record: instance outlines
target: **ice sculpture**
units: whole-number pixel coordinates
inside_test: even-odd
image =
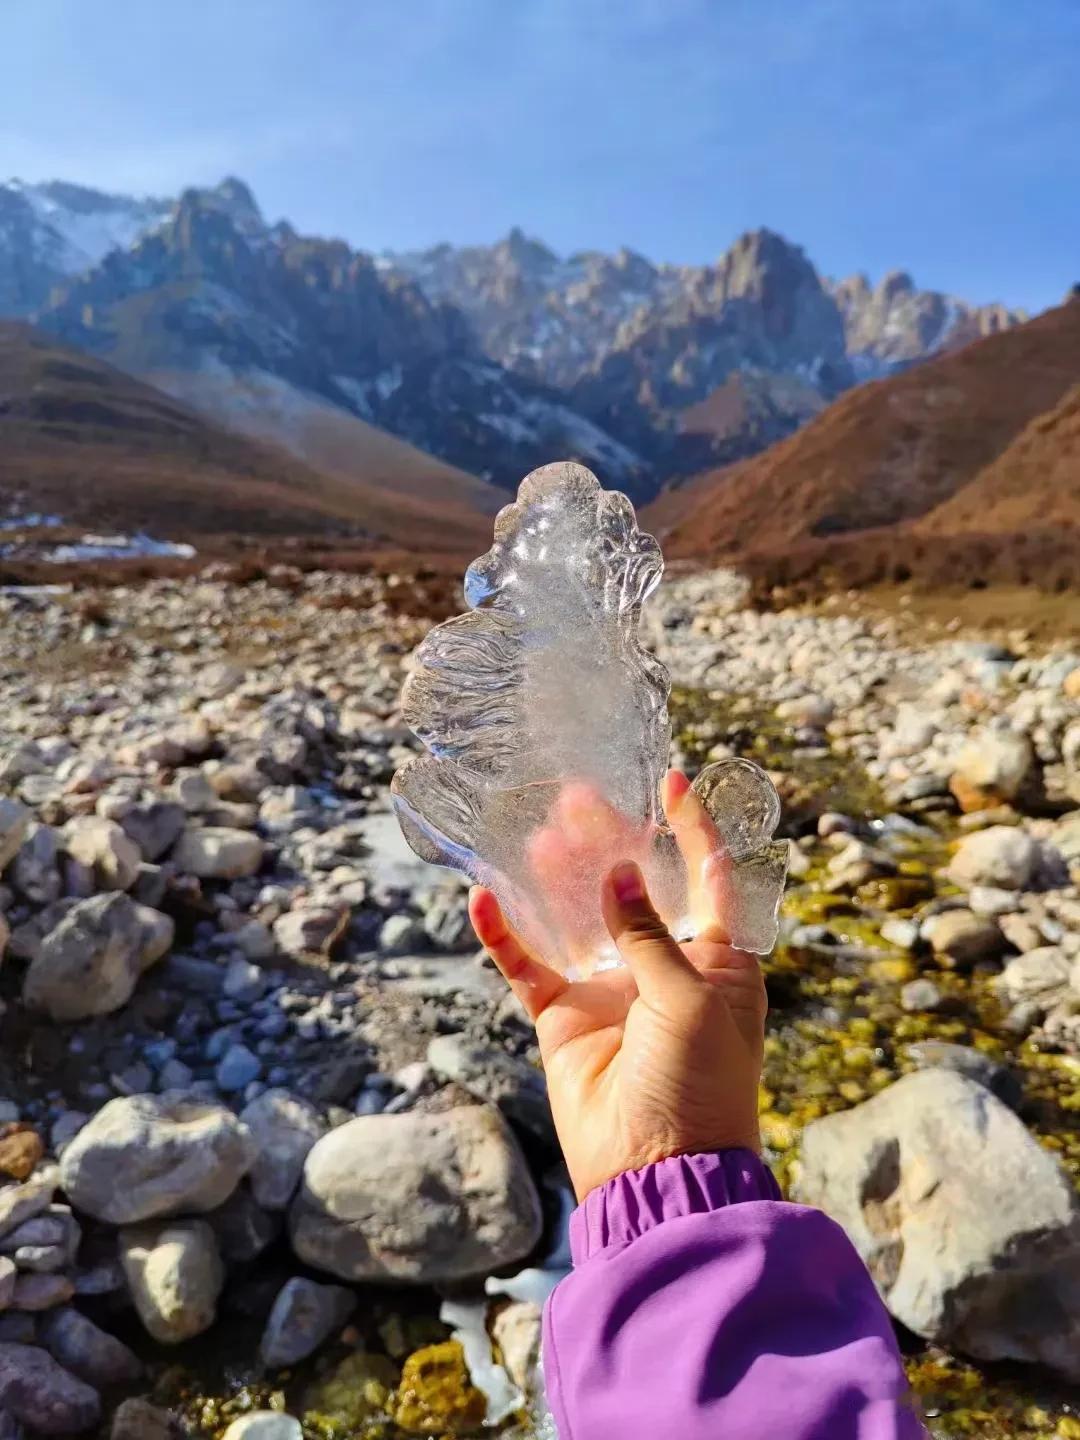
[[[765,772],[747,760],[725,760],[700,772],[691,790],[676,780],[665,787],[670,816],[665,818],[661,797],[670,744],[668,671],[638,642],[641,606],[660,580],[663,563],[657,540],[639,530],[632,505],[622,493],[604,491],[590,470],[562,462],[533,471],[495,521],[494,547],[467,570],[464,595],[471,610],[434,628],[419,647],[402,696],[403,717],[430,752],[406,763],[393,778],[393,801],[405,838],[422,859],[459,870],[496,892],[510,921],[543,957],[567,973],[582,975],[619,960],[600,913],[600,880],[621,859],[637,860],[664,918],[679,939],[691,939],[707,923],[719,921],[737,947],[765,953],[774,943],[788,847],[772,838],[780,813],[777,795]]]

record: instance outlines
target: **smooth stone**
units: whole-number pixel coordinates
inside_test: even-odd
[[[289,1214],[294,1251],[308,1264],[344,1279],[431,1284],[480,1276],[525,1257],[535,1246],[542,1228],[538,1196],[520,1148],[499,1112],[491,1106],[469,1106],[434,1115],[412,1113],[358,1117],[330,1132],[313,1147],[305,1162],[303,1184]]]
[[[343,1325],[356,1307],[357,1298],[354,1292],[341,1286],[320,1284],[303,1277],[296,1277],[286,1282],[274,1302],[260,1345],[260,1357],[263,1364],[272,1369],[285,1368],[299,1363],[313,1354]]]
[[[163,1096],[145,1095],[116,1099],[105,1106],[79,1133],[65,1151],[61,1161],[62,1186],[75,1208],[116,1226],[178,1213],[202,1213],[219,1207],[235,1189],[255,1158],[254,1144],[246,1128],[222,1105],[197,1101],[173,1092]]]
[[[209,826],[187,829],[173,850],[171,859],[180,872],[204,879],[234,880],[255,875],[261,867],[265,848],[261,838],[248,831],[226,827]]]
[[[283,1089],[275,1088],[266,1091],[243,1109],[240,1118],[253,1137],[258,1152],[249,1177],[255,1199],[267,1210],[278,1211],[287,1209],[300,1183],[305,1160],[312,1147],[326,1132],[327,1127],[317,1110],[306,1101]]]
[[[303,1440],[303,1430],[299,1421],[283,1413],[274,1411],[256,1411],[240,1417],[232,1422],[224,1433],[222,1440]]]
[[[976,915],[968,909],[954,909],[940,913],[924,924],[923,933],[935,954],[955,965],[968,967],[998,958],[1005,947],[1005,939],[995,919]]]
[[[203,1220],[185,1220],[133,1227],[120,1232],[120,1258],[138,1314],[150,1336],[164,1344],[178,1344],[208,1330],[215,1321],[217,1301],[224,1283],[225,1273],[212,1228]]]
[[[962,887],[980,885],[1015,890],[1024,889],[1031,879],[1038,861],[1038,847],[1035,841],[1023,831],[1014,827],[996,825],[966,836],[961,842],[948,868],[948,877]]]
[[[133,1384],[141,1378],[143,1367],[139,1359],[123,1342],[100,1328],[76,1309],[66,1306],[43,1317],[38,1326],[38,1337],[41,1343],[65,1369],[96,1388]]]
[[[115,1412],[110,1433],[110,1440],[185,1440],[185,1431],[173,1416],[143,1398],[131,1398],[122,1402]]]
[[[64,849],[75,861],[93,872],[96,887],[107,890],[126,891],[136,882],[142,857],[137,846],[115,822],[95,816],[85,816],[69,821],[62,832]]]
[[[0,1343],[0,1407],[34,1432],[48,1436],[73,1434],[87,1430],[99,1423],[101,1411],[101,1402],[96,1390],[69,1373],[43,1348],[15,1343]]]
[[[1011,1109],[1017,1110],[1023,1102],[1023,1090],[1019,1078],[1008,1066],[969,1046],[936,1040],[927,1040],[908,1044],[904,1049],[905,1056],[919,1069],[941,1068],[954,1071],[982,1085]]]

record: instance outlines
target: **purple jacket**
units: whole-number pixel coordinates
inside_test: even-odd
[[[891,1325],[866,1269],[841,1228],[820,1212],[784,1202],[771,1172],[748,1150],[671,1158],[620,1176],[590,1194],[570,1219],[573,1272],[557,1286],[545,1309],[543,1349],[548,1398],[561,1440],[925,1440],[925,1432],[908,1399],[906,1379]]]

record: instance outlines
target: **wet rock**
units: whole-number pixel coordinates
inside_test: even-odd
[[[824,1209],[845,1228],[866,1263],[893,1316],[921,1336],[976,1358],[1038,1361],[1076,1380],[1080,1376],[1080,1215],[1072,1185],[1057,1161],[1031,1137],[1019,1119],[984,1087],[960,1075],[937,1069],[909,1075],[854,1109],[813,1122],[803,1131],[799,1199]]]
[[[259,837],[247,831],[223,827],[208,826],[186,830],[174,849],[171,858],[179,871],[205,879],[233,880],[255,875],[261,867],[265,847]]]
[[[286,1210],[296,1192],[308,1153],[326,1131],[326,1125],[313,1105],[283,1089],[270,1089],[255,1099],[241,1112],[241,1119],[253,1136],[258,1151],[249,1177],[255,1199],[268,1211]]]
[[[41,1343],[66,1370],[97,1388],[134,1384],[141,1376],[143,1367],[137,1356],[121,1341],[100,1328],[74,1308],[65,1306],[44,1316],[38,1326],[38,1337]]]
[[[943,996],[937,985],[925,978],[919,978],[908,982],[901,988],[901,1006],[906,1012],[933,1011],[941,1007]]]
[[[68,823],[63,832],[63,848],[76,862],[92,871],[96,887],[103,890],[126,891],[135,883],[142,857],[136,845],[115,822],[95,816],[87,816],[74,819]]]
[[[134,1227],[120,1232],[120,1258],[138,1314],[149,1334],[163,1344],[178,1344],[204,1332],[215,1322],[217,1301],[226,1278],[213,1231],[205,1221],[186,1220]]]
[[[33,818],[32,812],[25,806],[10,798],[0,797],[0,872],[4,871],[19,851],[28,835]]]
[[[1021,952],[1025,952],[1040,948],[1045,944],[1045,938],[1040,928],[1031,917],[1018,913],[1001,915],[999,922],[1001,931],[1009,945]]]
[[[101,1406],[97,1392],[62,1368],[46,1350],[32,1346],[0,1342],[0,1408],[36,1433],[47,1436],[77,1434],[99,1423]]]
[[[346,1321],[356,1306],[355,1292],[340,1286],[319,1284],[301,1276],[288,1281],[279,1293],[272,1308],[260,1346],[260,1359],[268,1368],[279,1369],[294,1365],[314,1354]]]
[[[277,1411],[255,1411],[234,1420],[225,1432],[221,1440],[302,1440],[303,1432],[300,1422],[294,1418]]]
[[[114,1414],[109,1440],[184,1440],[184,1431],[179,1422],[166,1411],[141,1398],[133,1398],[123,1401]]]
[[[78,902],[41,942],[37,955],[32,961],[24,983],[23,1000],[28,1007],[43,1011],[56,1021],[71,1021],[114,1012],[131,998],[140,975],[172,946],[173,923],[170,917],[135,903],[126,894],[108,893]]]
[[[1063,951],[1055,947],[1045,946],[1024,953],[1009,961],[995,983],[1004,1000],[1010,1004],[1031,1003],[1046,1011],[1069,995],[1071,965]]]
[[[403,1430],[417,1435],[470,1433],[482,1426],[487,1410],[487,1399],[472,1383],[461,1346],[456,1340],[422,1348],[408,1357],[403,1367],[394,1413],[395,1422]]]
[[[533,1388],[540,1352],[542,1310],[540,1306],[529,1301],[512,1301],[498,1312],[491,1325],[491,1334],[502,1355],[504,1365],[511,1378],[520,1389],[526,1392]]]
[[[962,840],[948,868],[949,878],[962,887],[980,885],[1012,890],[1024,889],[1031,879],[1038,862],[1038,846],[1032,838],[1020,829],[998,825],[971,834]]]
[[[951,966],[966,967],[997,959],[1005,948],[1004,936],[995,920],[977,915],[966,909],[954,909],[932,916],[922,927],[923,938],[928,939],[935,955]]]
[[[541,1227],[539,1200],[518,1144],[496,1110],[472,1105],[433,1116],[414,1113],[359,1117],[324,1136],[307,1156],[302,1187],[289,1215],[295,1251],[307,1263],[345,1279],[434,1283],[484,1274],[525,1256],[536,1245]],[[422,1207],[414,1203],[417,1194],[426,1196]]]
[[[224,1203],[251,1166],[255,1153],[250,1134],[226,1107],[170,1093],[163,1096],[142,1095],[112,1100],[82,1129],[65,1151],[61,1163],[64,1190],[76,1208],[111,1224],[127,1224],[151,1218],[182,1213],[203,1213]],[[116,1184],[117,1175],[125,1178],[122,1187]]]

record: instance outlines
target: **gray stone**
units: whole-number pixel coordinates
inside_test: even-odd
[[[8,1309],[14,1297],[17,1278],[17,1268],[13,1260],[4,1255],[0,1260],[0,1311]]]
[[[261,867],[265,846],[260,838],[248,831],[225,827],[209,826],[185,830],[170,857],[181,872],[207,879],[233,880],[255,875]]]
[[[153,862],[161,858],[177,840],[185,827],[187,819],[186,811],[181,805],[166,801],[150,801],[130,807],[118,822],[126,835],[135,843],[144,859]]]
[[[46,1211],[51,1204],[59,1182],[59,1174],[55,1166],[42,1167],[25,1183],[6,1186],[0,1190],[0,1238],[15,1230],[25,1222]]]
[[[278,947],[287,954],[298,957],[308,953],[323,952],[331,943],[343,925],[346,913],[342,908],[331,906],[308,906],[285,913],[274,922],[273,935]]]
[[[343,1279],[427,1284],[479,1276],[524,1257],[535,1245],[542,1229],[539,1200],[524,1158],[505,1122],[493,1107],[469,1106],[434,1115],[415,1113],[359,1117],[330,1132],[314,1146],[306,1161],[302,1187],[289,1215],[294,1249],[303,1261]]]
[[[982,1085],[1013,1110],[1019,1109],[1023,1099],[1023,1091],[1019,1078],[1007,1065],[971,1047],[937,1040],[927,1040],[906,1045],[904,1055],[919,1069],[943,1068],[954,1071]]]
[[[58,867],[58,844],[56,831],[51,826],[35,824],[30,827],[28,835],[11,864],[9,876],[17,891],[32,904],[50,905],[60,897],[61,879]]]
[[[178,1213],[203,1213],[224,1203],[250,1167],[256,1153],[250,1135],[231,1112],[220,1105],[193,1100],[175,1093],[162,1096],[143,1095],[111,1101],[82,1129],[64,1153],[61,1163],[64,1190],[76,1208],[111,1224],[125,1224]]]
[[[166,1411],[159,1408],[143,1398],[131,1398],[122,1402],[115,1412],[110,1433],[110,1440],[184,1440],[185,1431],[178,1421]]]
[[[74,1308],[66,1306],[43,1317],[38,1326],[38,1337],[41,1343],[65,1369],[96,1388],[102,1388],[135,1383],[142,1375],[142,1365],[137,1356],[122,1342],[100,1328]]]
[[[46,1350],[32,1346],[0,1342],[0,1407],[33,1431],[46,1436],[75,1434],[89,1429],[100,1421],[101,1402],[95,1390],[63,1369]]]
[[[125,894],[109,892],[77,903],[44,938],[24,980],[23,999],[28,1007],[46,1012],[54,1020],[66,1022],[114,1012],[129,1001],[141,974],[171,947],[174,922],[167,916],[135,903]]]
[[[268,1368],[279,1369],[295,1365],[311,1356],[343,1325],[355,1308],[356,1297],[353,1291],[340,1286],[318,1284],[306,1278],[298,1277],[287,1281],[274,1302],[260,1345],[260,1359]]]
[[[240,1117],[252,1136],[258,1152],[249,1177],[255,1199],[267,1210],[286,1210],[296,1192],[308,1153],[326,1131],[326,1124],[312,1105],[282,1089],[270,1089],[245,1107]]]
[[[215,1322],[217,1301],[226,1276],[211,1226],[202,1220],[185,1220],[133,1227],[120,1232],[120,1258],[138,1314],[149,1334],[163,1344],[178,1344],[204,1332]]]
[[[262,1254],[280,1235],[284,1225],[280,1215],[271,1215],[260,1207],[245,1186],[241,1185],[221,1207],[207,1214],[206,1219],[214,1231],[222,1258],[229,1264],[248,1264]]]
[[[31,1313],[50,1309],[66,1303],[74,1297],[74,1284],[66,1275],[21,1273],[16,1280],[15,1291],[11,1302],[12,1308]]]
[[[416,918],[403,914],[391,915],[381,927],[378,937],[378,947],[383,953],[393,955],[410,953],[420,947],[425,938],[423,925]]]
[[[553,1125],[543,1071],[527,1061],[513,1057],[500,1048],[474,1043],[459,1035],[442,1035],[434,1038],[428,1046],[427,1063],[441,1079],[458,1083],[477,1098],[496,1104],[511,1119],[542,1138],[553,1138]]]
[[[948,868],[949,879],[964,887],[978,885],[1017,890],[1027,887],[1038,862],[1038,847],[1035,841],[1021,829],[999,825],[967,835],[961,842]]]
[[[856,1108],[811,1123],[803,1133],[798,1198],[823,1209],[843,1226],[864,1259],[892,1314],[915,1333],[949,1348],[986,1360],[1011,1359],[1042,1363],[1075,1380],[1080,1378],[1080,1214],[1072,1185],[1057,1160],[1028,1133],[1022,1122],[984,1087],[960,1075],[937,1069],[909,1075]]]

